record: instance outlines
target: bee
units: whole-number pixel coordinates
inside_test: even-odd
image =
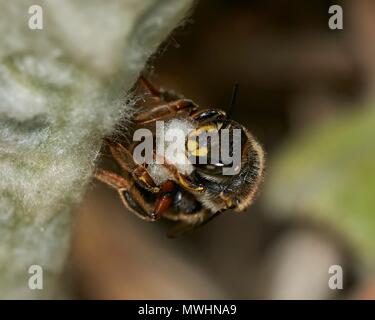
[[[173,237],[192,230],[205,224],[225,211],[231,209],[241,211],[250,206],[256,195],[263,178],[265,163],[265,155],[263,149],[250,132],[242,125],[228,118],[224,110],[216,109],[202,109],[195,103],[174,92],[157,87],[141,75],[138,82],[148,91],[155,103],[135,112],[131,120],[132,132],[141,127],[152,127],[158,121],[163,121],[181,128],[185,126],[189,128],[185,138],[186,151],[190,156],[199,157],[203,156],[208,157],[210,145],[201,146],[197,144],[197,137],[204,133],[214,130],[221,131],[226,128],[230,133],[236,128],[240,133],[241,147],[240,164],[235,175],[223,175],[222,170],[229,165],[217,159],[213,162],[189,164],[189,168],[182,168],[167,159],[160,164],[139,164],[134,160],[133,152],[138,143],[121,143],[110,137],[104,139],[105,143],[109,148],[111,155],[121,169],[122,175],[103,169],[98,169],[95,174],[96,179],[115,189],[125,207],[140,218],[147,221],[155,221],[163,217],[177,222],[167,235]],[[233,152],[231,148],[234,142],[232,138],[229,142],[229,149]]]

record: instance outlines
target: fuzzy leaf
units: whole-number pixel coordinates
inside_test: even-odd
[[[58,287],[58,276],[62,270],[69,247],[73,209],[79,202],[90,178],[103,136],[111,132],[120,117],[125,117],[131,113],[131,105],[124,105],[124,93],[130,89],[147,60],[160,44],[188,12],[192,0],[115,0],[107,1],[91,0],[37,1],[43,10],[43,30],[32,30],[28,28],[28,9],[35,1],[20,0],[14,1],[0,0],[0,32],[0,164],[0,298],[36,298],[62,295]],[[44,270],[43,290],[30,290],[28,286],[29,267],[34,264],[40,265]]]

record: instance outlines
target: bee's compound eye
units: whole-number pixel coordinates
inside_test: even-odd
[[[193,118],[196,121],[198,121],[202,123],[205,122],[217,121],[226,118],[226,114],[225,111],[217,109],[206,109],[208,110],[204,110],[196,114]]]

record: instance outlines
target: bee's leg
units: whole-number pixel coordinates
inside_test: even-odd
[[[137,165],[134,162],[132,155],[129,150],[128,150],[123,146],[119,143],[114,141],[109,138],[105,138],[104,141],[108,146],[113,157],[119,165],[123,170],[130,173],[134,170],[135,170]]]
[[[105,141],[108,146],[109,146],[111,153],[113,157],[123,170],[130,173],[133,177],[136,180],[146,189],[151,192],[156,193],[160,190],[144,166],[136,164],[131,153],[124,147],[122,145],[107,138]]]
[[[156,86],[154,85],[142,75],[139,78],[139,82],[149,91],[154,98],[160,98],[162,94],[162,89],[160,88],[156,88]]]
[[[115,189],[124,189],[128,188],[129,184],[127,180],[125,178],[114,173],[109,171],[100,169],[101,170],[97,170],[94,174],[94,177],[98,180],[106,184]]]
[[[95,174],[95,178],[104,183],[117,190],[121,200],[126,208],[140,218],[147,221],[153,221],[157,220],[160,216],[155,215],[153,208],[151,204],[146,202],[143,197],[141,193],[130,179],[129,174],[127,179],[114,173],[109,171],[103,170],[98,170]]]
[[[175,165],[172,164],[167,161],[164,157],[160,156],[157,156],[164,160],[160,162],[162,162],[164,167],[170,172],[179,184],[181,186],[185,189],[189,191],[198,192],[202,192],[204,191],[204,187],[200,184],[195,182],[186,175],[183,174],[179,172]]]
[[[134,122],[138,124],[147,124],[155,121],[164,119],[168,117],[171,117],[181,111],[187,111],[190,115],[193,111],[197,110],[198,106],[192,101],[187,99],[179,99],[159,105],[153,107],[148,110],[138,113],[133,119]]]
[[[175,186],[173,182],[169,180],[168,180],[161,185],[160,192],[156,201],[153,213],[154,213],[155,218],[158,218],[169,209],[172,204],[175,193]]]
[[[160,191],[160,187],[156,185],[156,184],[153,179],[150,175],[146,168],[140,165],[132,172],[133,178],[139,182],[144,188],[153,193],[157,193]]]
[[[239,204],[235,201],[233,201],[231,197],[227,196],[224,192],[220,192],[219,196],[225,204],[225,208],[228,209],[233,209]]]
[[[176,93],[175,92],[170,90],[166,90],[162,88],[158,88],[147,79],[143,76],[139,76],[139,82],[149,91],[153,98],[157,100],[158,101],[162,101],[169,102],[171,101],[183,99],[183,96]]]

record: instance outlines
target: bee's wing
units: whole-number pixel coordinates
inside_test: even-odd
[[[175,226],[168,230],[167,235],[167,237],[172,238],[174,238],[186,233],[190,232],[198,228],[203,226],[221,214],[223,212],[210,213],[212,212],[205,212],[201,214],[203,214],[203,218],[202,219],[202,215],[197,214],[196,218],[194,220],[187,222],[189,221],[182,221],[176,224]]]

